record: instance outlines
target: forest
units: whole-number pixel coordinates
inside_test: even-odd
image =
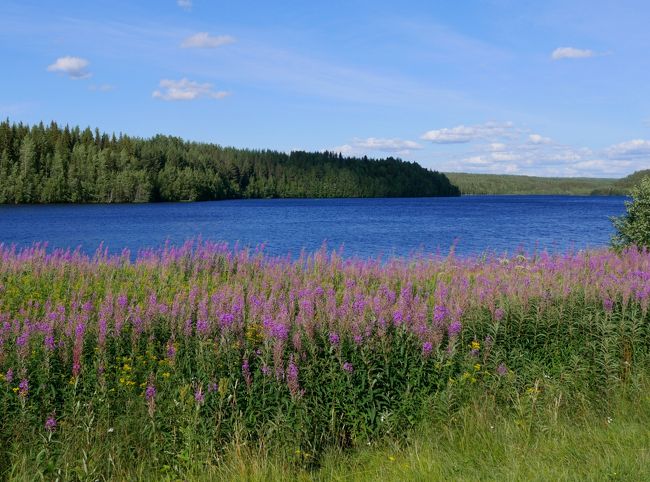
[[[103,133],[96,129],[60,126],[53,122],[46,126],[42,123],[33,126],[7,121],[0,122],[0,203],[8,204],[29,203],[113,203],[175,201],[198,201],[251,198],[405,197],[457,196],[461,193],[444,174],[426,169],[417,164],[390,157],[378,160],[343,156],[332,152],[312,152],[294,151],[289,154],[271,150],[240,149],[212,144],[185,141],[177,137],[158,135],[148,139]]]

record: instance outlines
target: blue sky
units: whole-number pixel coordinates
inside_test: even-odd
[[[350,155],[397,156],[436,170],[562,176],[619,177],[650,166],[650,28],[650,3],[643,1],[517,1],[513,0],[421,1],[250,1],[228,2],[202,0],[110,1],[3,1],[0,5],[0,56],[4,70],[0,78],[0,117],[29,123],[54,121],[147,137],[159,133],[230,146],[290,150],[336,150]]]

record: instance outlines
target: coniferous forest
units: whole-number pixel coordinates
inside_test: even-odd
[[[98,130],[62,127],[53,122],[48,127],[41,124],[30,126],[5,120],[0,125],[0,203],[107,203],[214,200],[248,198],[402,197],[456,196],[461,193],[444,174],[426,169],[415,163],[389,157],[381,160],[347,157],[331,152],[292,152],[288,154],[279,151],[239,149],[210,144],[185,141],[179,138],[161,135],[148,139],[104,134]]]

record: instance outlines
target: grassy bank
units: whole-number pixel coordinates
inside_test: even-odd
[[[200,478],[365,477],[370,479],[420,476],[474,480],[480,478],[589,477],[613,463],[611,477],[627,477],[635,468],[634,460],[647,460],[647,441],[639,431],[648,418],[647,367],[649,348],[650,253],[632,249],[619,254],[604,250],[552,256],[541,253],[504,259],[419,258],[385,262],[350,260],[322,251],[296,261],[267,257],[260,252],[232,251],[222,244],[190,244],[141,253],[134,263],[129,254],[112,258],[100,252],[94,257],[60,251],[0,249],[0,460],[1,475],[19,480],[35,473],[46,479]]]

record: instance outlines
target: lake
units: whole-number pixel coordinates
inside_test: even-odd
[[[220,201],[216,202],[104,205],[36,205],[0,206],[0,243],[22,246],[45,240],[50,247],[79,247],[91,254],[102,241],[114,253],[128,247],[133,253],[143,248],[161,246],[167,240],[177,244],[200,236],[204,239],[254,246],[264,243],[266,252],[274,255],[299,254],[301,249],[316,251],[325,241],[330,248],[344,247],[343,255],[364,257],[407,255],[415,251],[447,253],[455,243],[457,254],[470,255],[487,252],[512,253],[520,249],[558,251],[606,246],[613,232],[609,217],[624,213],[625,197],[529,196],[466,196],[457,198],[343,199],[288,199]]]

